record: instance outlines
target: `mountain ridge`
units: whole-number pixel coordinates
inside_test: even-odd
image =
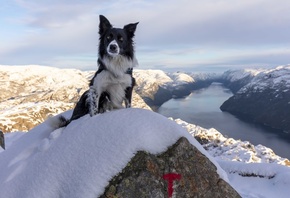
[[[221,109],[222,111],[226,111],[241,118],[249,120],[253,122],[272,127],[273,128],[282,130],[286,132],[290,132],[290,114],[289,116],[290,108],[290,65],[286,65],[284,66],[279,66],[273,69],[265,70],[260,70],[248,80],[248,82],[241,86],[235,94],[222,104]],[[242,79],[234,81],[230,84],[238,83],[243,81],[244,83],[246,77]]]

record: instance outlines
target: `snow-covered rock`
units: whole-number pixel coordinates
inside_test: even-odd
[[[197,149],[184,137],[181,137],[175,144],[171,146],[163,153],[155,155],[142,151],[138,151],[136,154],[122,171],[110,181],[104,193],[100,198],[115,197],[130,197],[134,198],[161,197],[233,197],[237,198],[241,196],[226,182],[216,173],[216,168],[207,157],[206,157]],[[172,193],[163,186],[169,186],[170,182],[174,183],[174,188],[172,189]],[[168,180],[176,177],[175,181],[168,181]]]
[[[134,155],[139,151],[144,151],[153,154],[158,154],[166,151],[168,147],[172,145],[181,137],[186,137],[190,143],[198,149],[215,164],[219,177],[227,181],[227,177],[225,173],[214,160],[186,130],[159,114],[147,110],[133,109],[124,109],[97,115],[93,117],[87,115],[70,123],[67,127],[54,130],[45,122],[39,125],[10,144],[6,150],[0,153],[0,187],[1,197],[43,198],[60,197],[65,197],[76,198],[83,197],[90,198],[97,197],[103,193],[111,178],[123,169]]]

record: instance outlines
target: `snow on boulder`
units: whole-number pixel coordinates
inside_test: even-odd
[[[175,197],[241,197],[227,182],[220,178],[213,163],[206,157],[184,137],[182,137],[164,153],[157,155],[150,154],[140,150],[121,172],[111,180],[104,193],[100,198],[115,197],[136,197],[140,198],[153,197],[171,197],[175,194]]]
[[[48,124],[48,122],[44,122],[18,138],[4,151],[0,152],[0,187],[1,197],[43,198],[58,197],[68,197],[72,198],[85,197],[97,197],[104,193],[106,187],[111,179],[121,171],[135,155],[139,151],[143,151],[154,155],[159,154],[165,151],[182,137],[186,137],[192,146],[193,145],[212,161],[217,169],[218,177],[227,181],[226,173],[219,166],[206,152],[196,140],[184,129],[173,121],[169,120],[161,115],[148,110],[136,109],[123,109],[102,114],[91,117],[87,115],[70,123],[67,127],[54,130]]]

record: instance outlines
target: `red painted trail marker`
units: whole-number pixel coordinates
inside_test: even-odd
[[[168,180],[168,197],[171,198],[173,194],[174,189],[173,188],[173,181],[175,180],[179,180],[181,179],[181,175],[176,173],[167,173],[169,174],[164,174],[163,177],[164,180]]]

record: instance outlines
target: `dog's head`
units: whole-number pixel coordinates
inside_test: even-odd
[[[99,33],[100,35],[99,54],[102,59],[105,55],[107,55],[111,57],[115,57],[121,55],[133,59],[134,56],[133,39],[138,22],[137,23],[133,23],[126,25],[122,28],[114,28],[106,17],[100,15]]]

